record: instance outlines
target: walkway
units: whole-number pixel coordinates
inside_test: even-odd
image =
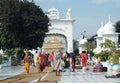
[[[0,83],[120,83],[120,78],[105,78],[105,75],[107,75],[107,72],[97,72],[95,73],[90,71],[92,70],[87,71],[84,75],[81,70],[82,69],[76,70],[75,72],[65,71],[67,72],[62,72],[62,76],[57,76],[54,74],[56,73],[51,71],[51,67],[46,67],[46,68],[43,73],[39,74],[38,72],[37,74],[37,67],[31,67],[30,72],[30,74],[26,74],[24,71],[24,66],[16,66],[12,67],[8,67],[2,68],[2,70],[0,72]],[[1,80],[1,79],[5,79],[6,80]],[[17,75],[18,74],[20,75]],[[9,79],[6,79],[7,78]]]
[[[22,66],[4,66],[6,67],[2,67],[0,70],[0,80],[6,79],[17,75],[23,72],[24,72],[24,67]]]
[[[11,66],[13,67],[4,67],[6,68],[3,67],[0,73],[0,83],[51,83],[55,82],[60,81],[61,77],[62,76],[57,76],[56,78],[55,74],[56,73],[51,71],[51,67],[46,67],[44,71],[42,72],[44,73],[38,73],[37,71],[37,67],[33,67],[31,66],[29,75],[28,73],[27,75],[25,71],[24,73],[24,66],[13,66],[15,67]]]
[[[105,75],[107,75],[107,72],[91,72],[91,70],[87,71],[84,75],[81,70],[77,70],[76,72],[64,72],[62,76],[61,81],[57,82],[60,83],[120,83],[120,78],[105,78]]]

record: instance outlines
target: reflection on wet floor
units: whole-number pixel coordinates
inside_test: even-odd
[[[87,71],[85,72],[87,73],[82,73],[82,70],[81,69],[75,70],[75,72],[71,72],[66,70],[66,72],[62,72],[61,82],[60,80],[58,83],[120,83],[120,78],[105,78],[105,75],[107,75],[111,73],[113,73],[113,71],[109,70],[111,71],[105,72],[92,72],[91,70]],[[19,74],[23,72],[24,70],[24,66],[7,66],[9,67],[4,67],[1,69],[0,70],[0,80],[8,78]]]
[[[24,70],[24,66],[4,66],[6,67],[2,67],[0,70],[0,80],[8,78],[19,74],[23,72]]]
[[[98,72],[87,71],[86,73],[82,73],[82,71],[80,70],[75,71],[77,72],[63,72],[62,76],[61,81],[57,82],[60,83],[120,83],[120,78],[105,78],[105,74],[106,76],[108,73],[108,72]],[[109,72],[109,73],[111,72],[109,70]]]

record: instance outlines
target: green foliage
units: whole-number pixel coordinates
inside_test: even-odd
[[[14,49],[6,49],[5,51],[5,55],[7,55],[7,57],[11,57],[10,56],[15,54],[16,52],[16,50]]]
[[[85,42],[87,43],[83,44],[83,46],[87,51],[88,54],[90,50],[90,43],[89,42]]]
[[[16,61],[16,57],[14,56],[13,56],[10,58],[14,61]]]
[[[119,63],[120,53],[119,49],[118,51],[117,49],[116,51],[115,42],[111,42],[113,41],[106,39],[104,43],[100,43],[102,44],[100,46],[105,49],[110,49],[107,51],[103,51],[97,54],[95,54],[96,59],[97,58],[101,58],[101,59],[106,61],[107,59],[110,63],[117,64]]]
[[[100,44],[101,47],[105,49],[107,48],[111,50],[115,50],[116,46],[115,48],[115,42],[112,41],[108,39],[106,39],[105,42]]]
[[[119,63],[120,55],[120,51],[118,50],[117,50],[113,52],[111,56],[109,56],[109,61],[108,59],[109,63],[118,64]]]
[[[88,51],[86,52],[90,54],[92,50],[93,52],[93,50],[96,46],[96,45],[95,41],[91,41],[93,42],[85,42],[87,43],[83,44],[84,48]]]
[[[103,51],[99,53],[94,55],[96,58],[100,58],[103,62],[104,61],[108,60],[109,63],[118,64],[119,62],[120,55],[120,51],[119,50],[115,50],[113,51],[109,52],[111,51]]]
[[[90,56],[93,57],[95,55],[93,51],[90,51]]]
[[[0,63],[2,63],[2,55],[0,53]]]
[[[11,56],[15,58],[15,61],[16,59],[19,63],[22,58],[24,54],[24,53],[23,49],[19,48],[14,48],[16,49],[6,49],[5,51],[5,55],[8,55],[5,57],[9,58]],[[16,57],[14,56],[12,55],[16,55]]]
[[[48,26],[49,20],[47,16],[42,10],[42,9],[35,5],[34,3],[26,1],[18,0],[0,0],[0,20],[1,24],[0,29],[0,47],[3,49],[10,49],[18,47],[25,49],[31,49],[35,48],[36,49],[38,47],[42,47],[44,40],[45,35],[46,37],[46,32],[48,32]]]
[[[118,64],[119,62],[120,55],[114,55],[116,56],[111,56],[111,59],[109,59],[109,63]]]
[[[8,61],[8,57],[3,57],[4,62],[5,61]]]
[[[4,51],[4,55],[2,56],[3,58],[2,57],[3,60],[1,61],[8,61],[10,57],[16,53],[16,50],[14,49],[7,49]]]
[[[108,60],[109,56],[110,54],[111,56],[110,52],[106,51],[103,51],[99,53],[94,55],[94,57],[99,58],[103,61],[104,61]]]
[[[24,51],[21,49],[19,48],[16,50],[17,54],[16,58],[19,62],[21,60],[24,54]]]

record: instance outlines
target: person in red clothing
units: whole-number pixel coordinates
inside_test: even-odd
[[[80,54],[82,61],[82,70],[84,74],[85,72],[87,63],[88,57],[88,56],[86,52],[87,51],[82,51],[82,53]]]
[[[44,69],[44,58],[42,54],[40,52],[37,58],[38,62],[38,73],[42,73]]]
[[[49,57],[50,63],[51,63],[51,67],[53,67],[54,63],[54,52],[51,52],[51,53]]]

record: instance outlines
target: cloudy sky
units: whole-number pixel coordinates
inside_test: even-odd
[[[60,16],[61,18],[65,17],[66,12],[68,8],[71,8],[72,12],[72,18],[76,20],[74,24],[73,31],[73,35],[74,39],[80,38],[81,35],[80,34],[84,32],[85,31],[86,31],[86,35],[91,35],[96,34],[97,30],[99,29],[101,25],[101,21],[103,21],[103,24],[106,24],[108,21],[108,17],[110,16],[111,18],[111,20],[114,24],[115,23],[120,20],[120,0],[34,0],[35,4],[40,6],[43,10],[44,12],[53,7],[55,7],[60,12]]]

